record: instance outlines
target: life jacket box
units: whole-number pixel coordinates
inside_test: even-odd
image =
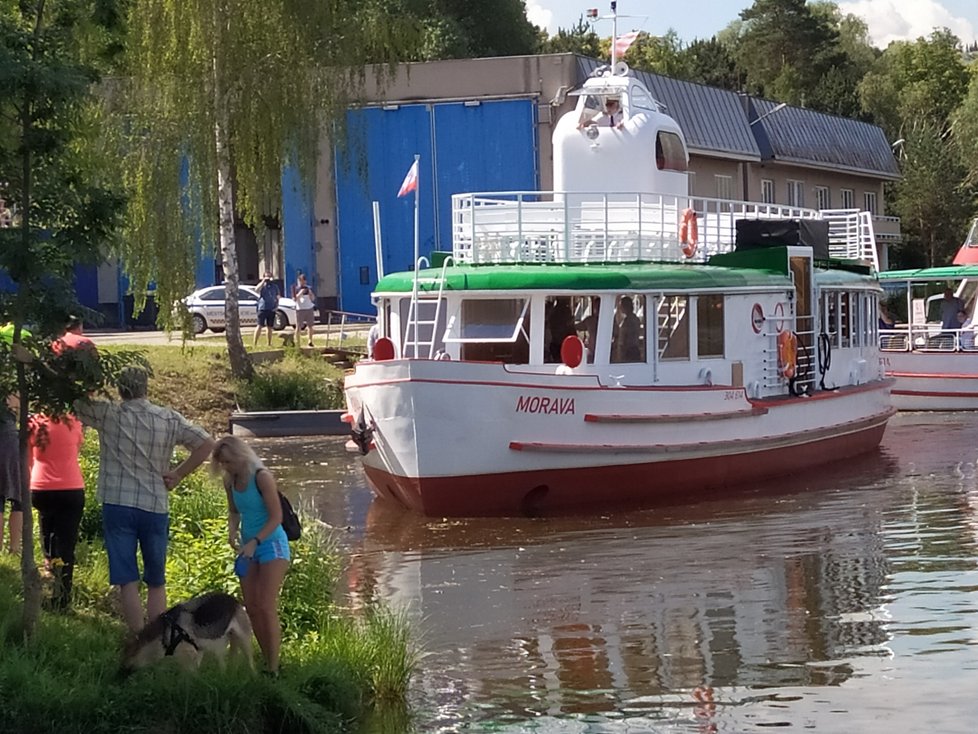
[[[787,246],[807,246],[812,248],[814,260],[829,260],[829,226],[827,221],[812,219],[738,219],[735,223],[736,233],[734,250],[741,251],[761,248]]]

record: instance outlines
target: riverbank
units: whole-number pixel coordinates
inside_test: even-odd
[[[303,537],[292,545],[294,559],[282,592],[283,650],[282,676],[275,680],[252,674],[243,666],[230,664],[226,672],[209,663],[192,675],[175,669],[173,660],[123,679],[118,672],[123,633],[114,593],[109,590],[98,503],[93,498],[98,442],[92,434],[86,441],[82,464],[89,489],[78,551],[73,612],[62,616],[43,611],[36,637],[25,645],[20,627],[20,577],[16,558],[0,555],[0,700],[4,701],[0,732],[38,732],[283,731],[332,733],[345,730],[350,721],[378,710],[396,718],[406,716],[404,697],[416,657],[404,619],[377,606],[356,617],[332,602],[342,561],[326,528],[310,516],[304,517]],[[233,553],[226,543],[226,497],[214,478],[199,470],[171,494],[171,541],[167,567],[168,594],[172,604],[208,590],[223,590],[241,596],[233,569]]]

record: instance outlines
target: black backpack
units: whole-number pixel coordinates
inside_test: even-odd
[[[281,504],[282,514],[282,520],[281,525],[289,541],[297,541],[301,536],[302,528],[299,519],[287,497],[280,491],[278,493]]]

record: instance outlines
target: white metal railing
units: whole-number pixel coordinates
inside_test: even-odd
[[[857,210],[834,210],[823,212],[807,208],[720,199],[641,193],[599,193],[517,191],[457,194],[452,197],[453,256],[457,263],[550,262],[554,263],[651,261],[702,262],[712,255],[733,250],[737,219],[827,219],[830,227],[830,255],[835,258],[865,260],[878,269],[871,215]],[[698,247],[691,259],[683,255],[678,236],[682,212],[689,207],[697,213]]]
[[[337,336],[337,346],[341,348],[344,341],[356,333],[358,337],[365,336],[369,329],[377,320],[375,315],[335,310],[327,310],[323,316],[322,322],[325,327],[325,346],[329,347],[333,334]]]
[[[975,331],[969,328],[963,329],[943,329],[938,325],[918,325],[879,329],[879,346],[882,351],[895,352],[920,351],[933,352],[977,351]]]

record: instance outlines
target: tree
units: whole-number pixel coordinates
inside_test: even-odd
[[[584,20],[582,15],[576,25],[569,29],[559,28],[555,35],[544,40],[540,46],[540,53],[575,53],[592,58],[601,58],[601,42],[599,37],[594,31],[592,26]]]
[[[965,173],[947,131],[925,115],[905,125],[902,158],[903,177],[895,186],[894,206],[902,221],[904,244],[901,249],[903,258],[910,264],[921,255],[928,267],[945,264],[953,257],[960,243],[960,234],[970,214],[970,203],[961,185]]]
[[[365,81],[365,64],[376,61],[379,75],[394,61],[416,49],[420,31],[414,19],[392,15],[385,0],[334,0],[327,2],[208,0],[190,4],[176,0],[143,0],[129,4],[126,68],[127,80],[105,96],[116,105],[125,180],[130,197],[127,235],[120,250],[140,308],[140,295],[154,281],[158,304],[174,303],[191,289],[197,254],[220,250],[226,286],[226,334],[231,370],[237,378],[250,378],[254,369],[242,343],[237,300],[238,272],[234,224],[235,213],[256,229],[278,214],[283,168],[294,165],[307,186],[313,179],[322,134],[343,123],[345,110]],[[169,308],[162,308],[159,320],[169,329],[177,323]]]
[[[73,286],[74,263],[98,263],[115,233],[124,201],[107,183],[109,173],[92,154],[91,140],[99,131],[93,113],[94,55],[102,51],[110,30],[98,24],[112,17],[96,9],[109,3],[86,0],[37,0],[0,5],[0,177],[4,196],[19,212],[11,227],[0,228],[0,263],[17,287],[14,292],[0,297],[0,309],[5,320],[13,324],[12,335],[0,341],[0,387],[5,395],[17,394],[19,401],[22,505],[31,508],[27,471],[28,409],[55,415],[63,414],[75,399],[104,386],[129,356],[93,361],[91,354],[70,353],[56,359],[46,346],[52,336],[61,334],[67,315],[80,313]],[[24,632],[32,636],[40,611],[40,583],[34,559],[32,512],[23,512],[22,574],[24,586]],[[57,376],[40,376],[11,359],[11,344],[30,343],[58,367]],[[23,327],[31,324],[31,336]]]
[[[694,40],[681,53],[681,67],[684,71],[684,78],[690,81],[739,92],[743,86],[743,80],[728,46],[715,36],[708,40]]]
[[[641,33],[625,54],[624,60],[635,68],[672,77],[686,78],[682,43],[674,29],[669,29],[664,36],[653,36],[645,33]],[[610,37],[603,46],[610,59]]]
[[[972,74],[967,94],[962,103],[953,114],[951,127],[957,149],[960,155],[961,160],[967,172],[965,184],[971,192],[978,191],[978,74]]]

